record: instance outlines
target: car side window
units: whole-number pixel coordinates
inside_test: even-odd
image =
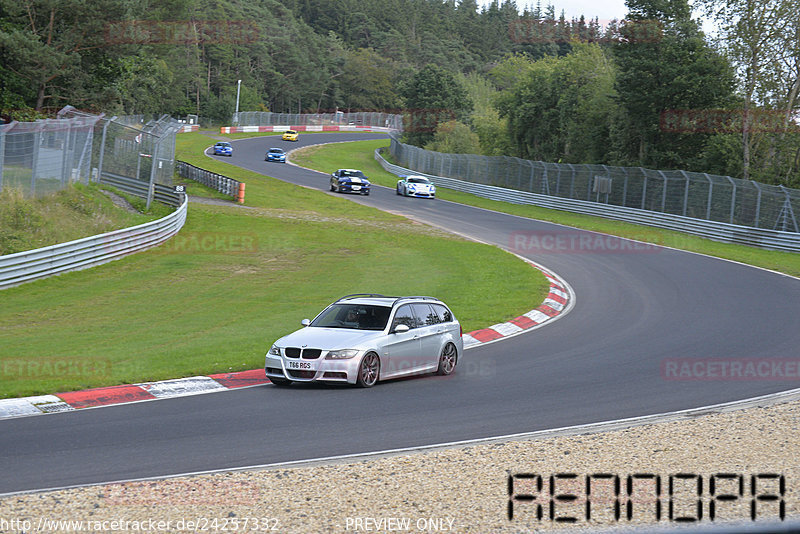
[[[413,310],[418,322],[418,326],[428,326],[437,324],[441,322],[439,316],[434,311],[429,304],[423,303],[416,304],[413,304]]]
[[[416,320],[412,311],[411,305],[404,305],[399,307],[396,313],[391,327],[392,333],[396,327],[400,324],[405,324],[411,329],[416,328]]]
[[[432,304],[431,306],[435,311],[438,317],[440,322],[452,322],[453,318],[452,314],[446,307],[439,304]]]

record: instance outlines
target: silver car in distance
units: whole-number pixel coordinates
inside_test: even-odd
[[[394,297],[372,294],[356,294],[343,297],[327,307],[311,321],[303,319],[303,328],[277,340],[268,351],[265,360],[266,376],[276,385],[282,386],[297,382],[323,381],[353,384],[363,387],[372,387],[377,381],[433,372],[446,376],[452,373],[463,352],[462,329],[450,309],[437,298],[420,296]]]

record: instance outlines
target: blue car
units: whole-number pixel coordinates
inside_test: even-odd
[[[272,162],[281,162],[286,163],[286,155],[282,148],[270,148],[265,155],[265,161]]]
[[[336,192],[345,193],[343,192],[358,193],[364,195],[369,195],[371,185],[367,178],[360,170],[350,169],[340,169],[331,174],[330,181],[330,190]]]
[[[217,142],[213,148],[213,155],[222,155],[231,157],[233,152],[233,148],[230,142]]]

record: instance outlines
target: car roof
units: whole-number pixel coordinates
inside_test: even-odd
[[[422,301],[443,304],[443,302],[435,297],[425,296],[387,296],[379,294],[353,294],[342,297],[335,302],[336,304],[344,303],[378,305],[390,307],[402,301]]]
[[[283,152],[283,149],[279,148],[272,147],[274,148],[268,148],[269,152],[275,152],[273,151]]]
[[[217,145],[230,145],[230,143],[228,142],[220,141],[215,144]]]

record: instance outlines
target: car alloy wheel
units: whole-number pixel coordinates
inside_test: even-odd
[[[454,371],[457,361],[457,349],[452,343],[448,343],[443,349],[441,354],[437,371],[437,375],[449,375]]]
[[[358,370],[357,385],[365,388],[372,387],[377,382],[380,369],[380,360],[378,355],[372,351],[366,354],[362,360]]]

